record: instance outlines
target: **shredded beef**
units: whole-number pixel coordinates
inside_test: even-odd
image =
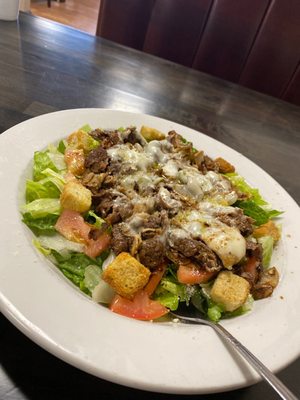
[[[85,168],[89,169],[91,172],[96,173],[100,173],[105,172],[106,169],[108,165],[109,160],[107,152],[105,149],[99,146],[88,154],[85,160]]]

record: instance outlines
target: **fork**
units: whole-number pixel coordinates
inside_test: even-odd
[[[188,307],[182,303],[176,312],[173,311],[169,313],[180,320],[180,322],[191,324],[201,324],[209,326],[212,328],[243,357],[247,360],[249,364],[253,367],[260,376],[266,380],[282,399],[287,400],[299,400],[266,366],[255,356],[241,343],[229,332],[220,324],[208,320],[201,312],[191,305]]]

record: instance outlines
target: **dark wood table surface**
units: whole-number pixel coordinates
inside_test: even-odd
[[[178,122],[200,131],[223,142],[247,156],[273,176],[300,205],[299,173],[300,169],[300,108],[158,58],[150,56],[45,20],[21,13],[18,23],[0,21],[0,133],[18,123],[41,114],[63,109],[92,107],[111,108],[151,114]],[[0,400],[30,400],[99,398],[104,399],[170,399],[176,396],[141,391],[113,384],[89,375],[57,359],[29,340],[1,315],[0,320]],[[277,399],[278,397],[266,383],[262,382],[250,387],[226,393],[198,396],[204,399]],[[300,358],[277,374],[279,378],[300,397]],[[190,400],[196,396],[179,396]]]

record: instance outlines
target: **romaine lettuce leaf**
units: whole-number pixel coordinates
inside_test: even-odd
[[[256,203],[255,201],[251,200],[239,200],[233,205],[242,209],[243,209],[245,215],[246,215],[254,219],[256,225],[261,225],[267,222],[272,218],[274,218],[282,214],[282,212],[277,210],[270,210],[266,208],[263,208]]]
[[[59,198],[60,194],[60,192],[57,187],[57,186],[52,183],[50,179],[44,179],[40,181],[36,181],[28,180],[26,182],[26,186],[25,193],[26,203],[29,203],[37,199],[44,198]]]
[[[30,213],[27,213],[23,214],[23,221],[32,231],[36,236],[54,234],[56,231],[54,227],[56,223],[59,216],[60,215],[56,215],[50,214],[42,218],[33,218]]]
[[[153,298],[158,301],[163,305],[169,308],[174,311],[178,308],[179,302],[185,302],[188,304],[192,295],[193,291],[192,286],[182,284],[178,282],[176,274],[174,270],[175,266],[173,265],[169,265],[167,271],[166,276],[162,278],[160,283],[155,291]]]
[[[25,195],[26,199],[26,203],[29,203],[37,199],[44,198],[59,198],[65,184],[65,180],[63,176],[49,168],[47,168],[41,172],[46,177],[38,181],[27,180],[26,183]]]
[[[79,253],[84,251],[84,244],[79,243],[71,241],[67,239],[58,233],[55,234],[50,236],[48,235],[41,235],[37,241],[43,249],[48,250],[54,250],[59,253],[64,257],[66,257],[72,253],[73,252],[77,252]]]
[[[66,164],[64,159],[64,155],[59,151],[57,147],[56,148],[53,144],[49,144],[48,147],[48,153],[47,153],[54,165],[59,171],[67,169],[66,168]]]
[[[91,132],[92,130],[91,126],[88,124],[86,124],[82,126],[79,130],[85,131],[87,133]]]
[[[105,221],[102,218],[95,214],[95,212],[91,210],[89,210],[85,217],[86,221],[92,225],[93,225],[94,228],[99,229]]]
[[[22,206],[21,209],[22,214],[29,214],[27,217],[28,220],[29,216],[33,219],[40,219],[48,216],[49,215],[59,215],[60,211],[60,200],[58,199],[41,198],[33,201]]]
[[[65,154],[66,146],[67,148],[66,142],[65,140],[61,140],[58,145],[57,148],[57,149],[60,153]]]
[[[274,240],[272,236],[263,236],[257,239],[257,241],[262,245],[263,253],[262,264],[264,268],[268,268],[270,265],[270,263],[273,251],[274,245]]]
[[[102,271],[100,267],[96,265],[90,265],[85,268],[84,277],[84,283],[91,293],[94,289],[99,283],[101,278]]]
[[[173,311],[177,310],[179,303],[179,296],[171,293],[167,291],[163,292],[153,298],[161,304]]]
[[[244,178],[236,173],[232,172],[234,173],[228,173],[224,175],[231,181],[231,182],[234,187],[239,191],[248,195],[250,199],[258,205],[267,205],[267,203],[262,197],[259,192],[259,190],[248,185]]]
[[[47,150],[45,151],[36,151],[34,154],[34,159],[33,157],[34,162],[33,167],[33,180],[35,181],[39,181],[39,180],[44,178],[45,176],[42,172],[47,168],[49,168],[56,172],[58,172],[58,170],[49,156],[49,151]]]

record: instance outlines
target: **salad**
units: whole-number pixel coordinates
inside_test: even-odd
[[[54,263],[65,276],[96,302],[107,305],[112,311],[125,316],[142,320],[156,320],[177,309],[181,301],[197,308],[213,321],[243,314],[251,309],[253,301],[271,296],[279,281],[277,268],[270,265],[273,250],[280,238],[280,228],[273,220],[282,213],[271,208],[256,189],[252,188],[227,160],[220,157],[214,160],[175,131],[165,134],[148,126],[111,129],[92,129],[88,124],[55,145],[50,144],[47,149],[35,152],[33,158],[32,179],[26,180],[25,203],[21,208],[22,220],[35,235],[33,242],[36,248]]]

